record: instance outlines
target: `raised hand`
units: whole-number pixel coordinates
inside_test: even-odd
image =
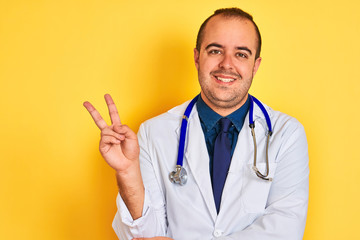
[[[120,118],[115,104],[109,93],[104,96],[107,104],[112,124],[108,125],[91,103],[87,102],[84,102],[84,106],[88,111],[91,115],[95,123],[101,131],[101,138],[99,146],[99,149],[102,155],[105,160],[116,172],[120,172],[127,171],[131,165],[133,165],[135,161],[138,161],[139,155],[139,147],[137,137],[135,133],[127,126],[121,124]]]
[[[133,219],[141,218],[145,194],[144,187],[141,176],[139,160],[139,146],[136,134],[127,126],[121,124],[117,109],[110,95],[106,93],[105,98],[108,108],[112,124],[108,126],[97,110],[88,102],[84,102],[84,106],[91,115],[99,129],[101,130],[101,138],[99,148],[102,155],[105,160],[116,172],[116,176],[120,194],[126,205]]]

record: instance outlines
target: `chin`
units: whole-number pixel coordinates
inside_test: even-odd
[[[218,108],[223,108],[225,109],[232,108],[238,104],[239,102],[238,100],[230,97],[215,97],[208,100],[212,103],[212,105]]]
[[[221,95],[217,95],[212,99],[211,99],[213,103],[217,105],[222,108],[229,108],[240,107],[244,103],[246,99],[247,93],[243,94],[234,94],[228,95],[230,94]]]

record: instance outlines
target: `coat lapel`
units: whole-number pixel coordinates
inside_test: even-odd
[[[188,126],[185,144],[184,165],[187,164],[198,186],[214,222],[218,219],[214,201],[210,176],[209,163],[209,158],[207,149],[196,107],[194,107],[189,118]],[[245,119],[244,125],[239,135],[237,144],[233,155],[228,177],[233,173],[235,174],[239,174],[244,164],[252,161],[253,157],[253,147],[250,129],[248,125],[249,121],[249,112]],[[254,108],[254,119],[257,124],[255,130],[257,135],[264,133],[264,128],[266,128],[266,123],[263,115],[260,109],[256,105]],[[239,182],[233,182],[240,179],[230,177],[230,179],[227,179],[224,188],[223,196],[231,195],[232,187],[235,184],[239,184]],[[271,113],[270,108],[264,105],[271,118]],[[179,136],[180,131],[179,127],[176,131]]]
[[[242,186],[242,170],[244,166],[248,164],[253,162],[254,154],[254,149],[253,140],[249,126],[249,112],[245,118],[243,127],[238,136],[238,138],[231,162],[228,175],[224,186],[223,193],[222,204],[220,208],[221,209],[224,200],[224,206],[228,206],[228,203],[237,202],[232,197],[238,196],[233,192],[235,191],[234,186]],[[267,131],[266,121],[262,112],[256,105],[254,108],[254,114],[253,118],[255,122],[255,134],[257,138],[257,141],[259,141]],[[228,211],[220,211],[218,220],[221,221],[221,217],[227,217],[221,214]],[[267,106],[266,109],[271,118],[271,112]]]
[[[191,172],[202,195],[208,209],[214,221],[215,221],[217,215],[213,195],[210,175],[209,164],[209,158],[204,136],[201,126],[196,107],[194,107],[191,114],[189,118],[188,126],[185,144],[184,164],[188,165]]]

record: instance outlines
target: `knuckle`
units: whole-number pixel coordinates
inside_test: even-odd
[[[107,127],[101,130],[101,134],[102,136],[107,135],[112,131],[109,127]]]

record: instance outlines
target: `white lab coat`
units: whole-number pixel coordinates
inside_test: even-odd
[[[270,139],[269,153],[270,171],[271,182],[263,180],[257,177],[252,169],[254,149],[250,128],[248,126],[249,118],[247,114],[242,130],[239,135],[229,171],[223,191],[219,215],[217,214],[213,196],[209,168],[209,159],[206,145],[196,107],[194,107],[189,118],[183,166],[187,170],[188,178],[186,185],[182,186],[169,182],[169,173],[174,170],[176,165],[181,121],[185,109],[189,101],[155,118],[148,120],[140,126],[138,136],[141,149],[140,158],[142,175],[145,187],[145,199],[142,216],[134,222],[119,194],[117,198],[118,211],[113,222],[113,227],[120,240],[138,237],[169,236],[177,240],[190,240],[231,239],[252,240],[256,239],[267,240],[291,240],[302,239],[306,220],[308,197],[308,178],[309,174],[307,142],[303,127],[297,120],[282,113],[275,111],[264,105],[271,119],[273,128],[273,134]],[[261,172],[265,173],[265,153],[267,125],[261,110],[254,104],[254,110],[255,130],[258,150],[257,157],[257,165]]]

